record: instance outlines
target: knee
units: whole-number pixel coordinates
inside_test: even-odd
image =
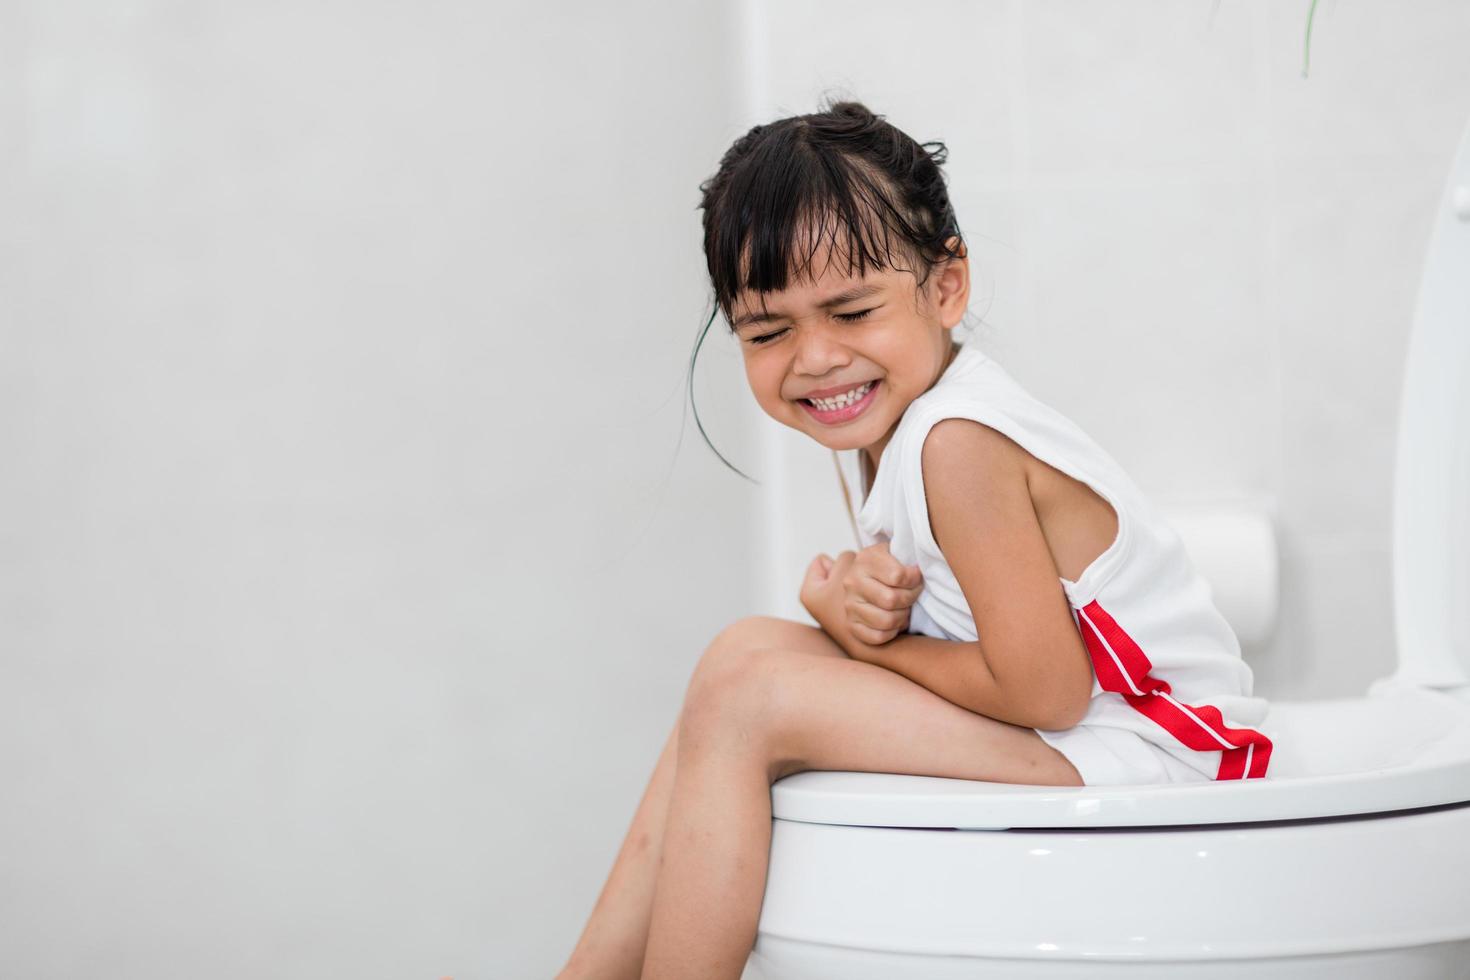
[[[723,693],[733,697],[749,686],[758,686],[769,681],[769,665],[762,666],[762,662],[771,658],[760,655],[762,651],[786,646],[792,622],[775,617],[757,615],[744,617],[733,622],[721,630],[710,642],[699,659],[689,681],[686,705],[692,700],[704,701]]]
[[[726,656],[732,651],[741,651],[781,645],[780,640],[795,624],[790,621],[770,616],[755,615],[741,618],[728,625],[717,634],[706,649],[705,659]]]
[[[753,681],[749,661],[753,652],[780,645],[776,641],[781,620],[764,616],[748,616],[735,621],[721,630],[710,642],[697,662],[687,686],[686,706],[693,700],[706,700],[713,692],[730,690]]]
[[[740,633],[727,630],[705,651],[689,682],[679,720],[680,750],[717,732],[738,732],[744,739],[761,734],[771,727],[779,707],[781,652],[774,649],[757,647],[741,641]]]
[[[790,649],[803,625],[777,617],[756,615],[740,618],[722,629],[706,647],[689,680],[679,720],[680,747],[719,732],[737,732],[743,739],[762,738],[778,732],[790,701],[790,668],[793,658],[803,656]]]

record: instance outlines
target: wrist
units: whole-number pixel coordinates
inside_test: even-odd
[[[845,610],[809,610],[824,632],[845,651],[851,654],[851,646],[855,641],[848,626]]]
[[[809,603],[802,601],[803,607],[814,622],[830,637],[841,644],[841,638],[837,628],[842,621],[840,617],[835,617],[819,604]]]
[[[843,616],[840,620],[835,632],[831,632],[832,637],[852,659],[873,663],[877,663],[881,656],[882,646],[869,644],[855,636],[849,622]]]

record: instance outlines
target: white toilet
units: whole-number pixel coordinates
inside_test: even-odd
[[[1398,671],[1355,700],[1274,703],[1262,729],[1278,747],[1266,780],[1131,788],[1048,788],[893,774],[811,771],[787,777],[772,786],[773,832],[766,892],[745,980],[874,980],[993,977],[1470,978],[1470,131],[1466,128],[1433,233],[1408,354],[1395,465],[1394,559]]]

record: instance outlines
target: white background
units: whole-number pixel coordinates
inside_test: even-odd
[[[700,416],[719,450],[763,484],[742,481],[707,450],[682,406],[690,346],[709,312],[696,188],[750,124],[817,109],[823,95],[856,97],[917,139],[947,142],[952,194],[973,254],[972,337],[1037,395],[1079,422],[1159,501],[1260,494],[1275,500],[1284,561],[1280,630],[1247,656],[1266,697],[1346,696],[1391,670],[1390,498],[1399,377],[1432,211],[1470,107],[1470,7],[1459,1],[1324,0],[1316,13],[1309,78],[1300,75],[1307,1],[834,3],[100,2],[0,2],[0,975],[49,977],[540,978],[562,965],[601,887],[703,646],[725,623],[750,612],[800,616],[795,583],[811,554],[853,546],[828,452],[760,416],[744,386],[737,347],[712,326],[695,379]]]

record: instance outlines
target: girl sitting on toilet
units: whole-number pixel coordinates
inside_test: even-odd
[[[693,672],[682,708],[591,917],[561,977],[738,980],[757,933],[771,834],[770,784],[806,769],[868,771],[1057,786],[1108,785],[1263,778],[1272,744],[1253,728],[1266,714],[1236,640],[1174,533],[1113,459],[1075,424],[1030,395],[995,361],[950,336],[966,313],[971,283],[967,251],[940,167],[948,152],[942,143],[919,144],[861,104],[850,101],[753,128],[730,147],[703,191],[704,250],[717,305],[739,342],[751,392],[764,412],[833,451],[855,451],[865,479],[857,525],[863,550],[816,556],[806,570],[799,598],[818,626],[758,615],[732,623],[714,638]],[[1107,363],[1098,363],[1098,384],[1109,384]]]

